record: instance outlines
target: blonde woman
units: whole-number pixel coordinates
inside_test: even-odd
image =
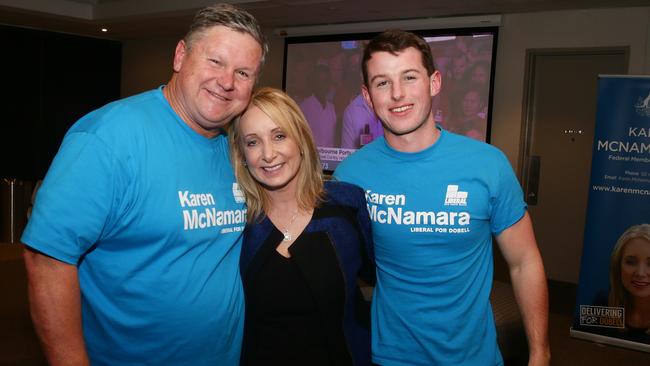
[[[316,148],[308,124],[296,103],[283,92],[272,88],[261,88],[254,93],[248,109],[232,126],[229,136],[233,163],[239,185],[245,195],[248,208],[248,224],[245,231],[240,265],[246,298],[246,315],[244,343],[242,350],[242,365],[280,364],[285,365],[370,365],[370,349],[367,310],[357,283],[358,276],[373,282],[374,270],[371,260],[372,256],[370,224],[363,190],[353,185],[332,181],[324,182]]]
[[[625,321],[628,334],[637,333],[650,342],[649,332],[650,328],[650,224],[633,225],[625,231],[618,240],[613,250],[610,265],[610,283],[609,306],[625,307]]]

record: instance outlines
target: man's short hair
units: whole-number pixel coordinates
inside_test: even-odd
[[[422,37],[411,32],[395,29],[391,29],[383,32],[376,36],[365,46],[362,61],[362,72],[364,85],[368,86],[367,62],[371,59],[373,53],[380,52],[388,52],[394,55],[410,47],[420,51],[423,65],[426,69],[429,76],[435,72],[435,68],[432,54],[429,45]]]
[[[217,4],[203,8],[197,12],[187,34],[185,35],[184,40],[188,49],[192,47],[192,43],[207,30],[215,26],[223,26],[235,31],[248,34],[256,40],[262,49],[261,62],[261,66],[263,65],[269,48],[267,41],[257,20],[248,12],[242,9],[229,4]]]

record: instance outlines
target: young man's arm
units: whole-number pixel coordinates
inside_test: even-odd
[[[36,332],[41,342],[49,364],[53,366],[63,365],[86,366],[90,364],[85,348],[83,337],[81,313],[81,301],[77,267],[57,260],[27,248],[24,253],[24,257],[28,280],[28,291],[30,302],[30,311]]]
[[[546,279],[542,260],[536,242],[530,217],[526,212],[522,219],[499,234],[496,238],[501,251],[508,265],[515,296],[519,305],[527,335],[529,347],[529,365],[550,365],[550,349],[548,337],[548,293]]]

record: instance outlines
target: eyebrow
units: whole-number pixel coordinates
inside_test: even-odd
[[[421,72],[417,69],[407,69],[400,73],[400,75],[403,75],[408,73],[413,72],[420,74]],[[388,77],[387,74],[380,74],[373,76],[370,80],[370,82],[374,82],[377,78],[384,78]]]
[[[270,131],[271,133],[282,132],[284,133],[284,130],[280,127],[275,127]],[[252,133],[244,135],[243,136],[244,138],[251,137],[251,136],[258,137],[258,134],[256,133]]]
[[[211,53],[208,51],[204,51],[205,58],[211,61],[218,61],[219,63],[226,64],[225,57],[220,53],[216,53],[218,52]],[[243,66],[241,67],[235,68],[235,71],[243,71],[248,73],[252,75],[257,75],[259,70],[259,66]]]

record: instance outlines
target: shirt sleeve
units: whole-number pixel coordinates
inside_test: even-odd
[[[498,151],[495,167],[496,175],[496,181],[490,199],[490,205],[491,211],[490,220],[491,230],[496,236],[517,222],[522,218],[525,213],[527,206],[523,199],[523,192],[520,184],[509,162],[503,153]]]
[[[108,145],[94,134],[85,132],[73,132],[66,136],[37,194],[33,211],[22,237],[23,244],[54,258],[70,264],[77,264],[81,256],[97,243],[102,234],[107,230],[112,218],[111,212],[116,202],[116,183],[121,175],[117,160]]]
[[[359,185],[357,181],[356,183],[349,173],[352,170],[349,168],[350,162],[350,155],[338,164],[332,175],[335,181],[347,182]],[[356,155],[359,152],[355,152]]]

